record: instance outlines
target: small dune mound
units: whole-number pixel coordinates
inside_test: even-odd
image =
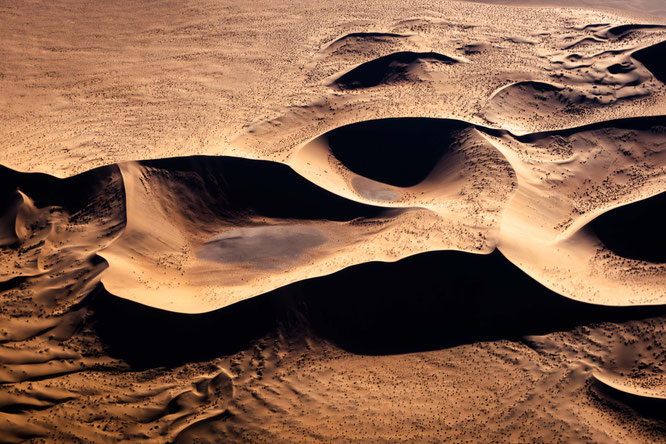
[[[392,43],[397,41],[406,39],[411,36],[407,34],[403,34],[386,32],[353,32],[345,35],[337,39],[325,47],[320,53],[330,54],[339,50],[350,51],[367,51],[367,44],[373,44]]]
[[[502,125],[509,124],[521,130],[530,129],[550,118],[565,122],[575,116],[583,115],[589,112],[604,112],[601,110],[621,101],[634,100],[652,94],[653,89],[649,83],[652,77],[648,70],[631,60],[629,50],[607,51],[590,56],[575,54],[561,55],[552,59],[553,66],[564,70],[552,76],[557,79],[557,83],[544,82],[531,80],[513,83],[499,89],[490,96],[482,115],[492,123]]]
[[[634,59],[642,63],[654,76],[657,79],[663,83],[666,83],[666,41],[645,48],[635,52],[631,55]]]
[[[593,44],[605,42],[605,40],[600,38],[592,37],[587,37],[579,38],[572,43],[568,44],[563,47],[563,49],[571,49],[582,46],[585,46],[589,44]]]
[[[416,72],[423,63],[434,63],[450,65],[460,63],[457,59],[435,52],[419,52],[405,51],[387,55],[362,64],[344,74],[335,80],[331,85],[343,89],[355,89],[375,87],[381,84],[386,84],[409,80],[417,80],[421,78]]]
[[[605,246],[619,256],[631,259],[660,263],[666,262],[666,233],[663,228],[666,221],[666,192],[653,197],[614,209],[596,218],[591,224],[591,228]]]
[[[612,74],[621,74],[630,72],[634,70],[636,66],[629,62],[621,62],[623,63],[618,63],[611,65],[607,68],[608,72]]]
[[[491,122],[502,122],[515,116],[527,119],[540,117],[546,115],[571,109],[585,102],[586,98],[583,93],[572,88],[536,81],[523,81],[508,85],[498,90],[491,96],[484,112],[484,116]]]
[[[579,31],[583,30],[592,31],[594,31],[606,27],[610,25],[609,23],[592,23],[590,24],[575,26],[572,28]]]
[[[466,44],[462,46],[458,49],[464,52],[465,55],[470,55],[479,54],[490,49],[491,45],[486,42],[474,42],[472,43]]]
[[[577,89],[585,96],[587,104],[591,106],[612,104],[620,100],[634,99],[652,94],[656,90],[650,82],[653,77],[649,70],[632,58],[633,49],[620,49],[616,50],[608,50],[585,56],[578,54],[559,55],[553,58],[553,66],[564,70],[555,75],[562,84]]]
[[[471,125],[464,122],[441,119],[415,118],[392,118],[366,121],[337,128],[326,135],[332,154],[352,172],[379,182],[400,187],[414,186],[424,180],[434,168],[442,156],[448,152],[457,139],[457,133]]]

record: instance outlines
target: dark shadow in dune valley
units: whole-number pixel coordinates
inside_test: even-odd
[[[235,353],[262,336],[280,331],[288,336],[315,334],[351,352],[369,355],[403,353],[444,348],[479,341],[520,338],[525,335],[542,334],[597,322],[645,318],[666,314],[666,307],[644,307],[622,308],[599,306],[569,300],[548,290],[522,272],[497,252],[485,256],[456,252],[437,252],[421,254],[393,263],[375,262],[351,267],[331,275],[300,282],[219,310],[199,315],[191,315],[167,312],[117,298],[100,288],[92,300],[93,324],[110,355],[123,359],[136,368],[176,365]]]

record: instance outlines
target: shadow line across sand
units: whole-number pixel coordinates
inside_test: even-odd
[[[373,262],[351,267],[328,276],[302,281],[216,311],[195,315],[174,313],[148,307],[111,295],[100,285],[87,301],[93,313],[89,320],[111,355],[122,359],[136,369],[176,365],[235,353],[261,337],[278,332],[294,338],[311,334],[332,342],[350,352],[371,355],[405,353],[444,348],[480,341],[521,338],[526,335],[543,334],[598,322],[612,322],[666,315],[666,306],[636,307],[610,307],[583,303],[564,298],[542,286],[512,264],[497,251],[486,256],[447,251],[426,253],[391,263]]]

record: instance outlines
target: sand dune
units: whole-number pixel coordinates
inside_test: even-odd
[[[121,165],[127,200],[127,226],[121,238],[99,254],[110,264],[101,281],[111,293],[160,308],[184,312],[200,312],[220,308],[293,282],[329,273],[368,260],[393,260],[436,248],[488,253],[495,247],[498,218],[511,191],[513,173],[508,163],[473,127],[462,122],[431,119],[400,119],[372,121],[339,128],[304,146],[289,162],[296,171],[313,180],[312,184],[284,164],[229,158],[203,158],[156,161]],[[338,170],[330,170],[329,154],[340,161]],[[428,243],[415,234],[428,232]],[[414,154],[407,142],[419,147]],[[383,153],[370,151],[373,145]]]
[[[356,262],[363,256],[338,254],[343,250],[373,250],[371,239],[395,231],[398,219],[417,217],[386,208],[375,207],[345,200],[306,181],[286,166],[275,163],[220,157],[211,158],[172,159],[120,165],[127,198],[127,225],[121,238],[99,254],[110,264],[101,281],[110,292],[153,306],[180,312],[202,312],[225,306],[303,278],[325,274],[330,267],[338,269]]]
[[[0,5],[0,145],[0,442],[663,442],[665,437],[666,239],[663,228],[666,193],[666,21],[660,1],[611,2],[562,2],[500,1],[279,3],[197,2],[28,3]]]
[[[332,84],[342,89],[351,89],[375,87],[379,85],[404,81],[418,81],[425,75],[424,63],[451,65],[460,61],[448,56],[433,52],[422,53],[408,52],[399,52],[391,54],[366,62],[337,78]]]
[[[529,151],[519,144],[508,143],[501,148],[516,170],[519,190],[521,182],[530,184],[518,193],[504,213],[500,249],[509,259],[550,288],[584,301],[616,305],[663,303],[663,271],[647,264],[607,254],[598,246],[598,241],[583,228],[594,218],[612,209],[662,192],[664,184],[662,117],[645,118],[611,121],[585,127],[523,136],[516,138],[530,147]],[[632,264],[632,273],[621,272],[628,263]],[[519,167],[517,158],[528,160]],[[640,174],[635,167],[637,161],[641,166]],[[526,237],[526,232],[531,232],[534,236]],[[599,175],[590,174],[597,170]]]
[[[488,254],[497,246],[509,259],[540,282],[564,296],[602,305],[664,304],[662,264],[655,267],[644,260],[659,261],[658,251],[637,256],[616,246],[629,243],[640,248],[630,234],[609,236],[599,220],[586,230],[589,223],[613,208],[651,196],[664,190],[663,146],[661,139],[662,117],[610,121],[578,128],[519,136],[454,120],[412,118],[376,120],[340,127],[304,145],[288,160],[293,169],[278,163],[220,157],[163,160],[120,164],[126,209],[122,235],[98,253],[110,265],[100,279],[110,293],[159,308],[191,313],[217,309],[303,279],[319,276],[370,260],[395,260],[420,252],[448,249]],[[622,272],[631,262],[631,276]],[[30,203],[33,213],[40,212]]]
[[[644,263],[653,257],[629,255],[614,245],[631,242],[630,235],[602,236],[612,248],[606,251],[594,230],[585,229],[593,219],[619,206],[646,198],[664,190],[662,116],[605,122],[584,127],[518,136],[457,121],[415,118],[376,120],[340,127],[304,145],[288,161],[299,175],[282,165],[254,161],[199,159],[201,165],[182,177],[204,189],[191,193],[167,167],[176,163],[160,161],[161,171],[128,164],[122,168],[128,199],[128,228],[119,241],[100,254],[111,264],[102,281],[111,293],[153,306],[177,311],[196,312],[219,308],[305,278],[331,273],[347,266],[370,260],[395,260],[418,252],[448,249],[489,254],[497,245],[506,256],[530,275],[561,295],[588,302],[613,305],[664,304],[663,266]],[[300,213],[305,209],[327,208],[328,215]],[[244,168],[259,171],[265,168],[253,182]],[[428,234],[428,243],[423,243],[418,233]],[[213,169],[221,177],[209,182]],[[169,196],[169,200],[155,205],[161,196]],[[631,262],[631,276],[622,272]],[[237,198],[232,194],[235,189],[245,190]],[[284,172],[273,178],[270,169]],[[359,209],[346,215],[346,207]]]

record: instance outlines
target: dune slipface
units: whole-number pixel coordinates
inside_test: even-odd
[[[0,5],[0,295],[0,442],[18,442],[664,442],[666,438],[666,230],[666,12],[658,0],[562,2],[556,9],[532,0],[349,2],[174,2],[55,2]]]

